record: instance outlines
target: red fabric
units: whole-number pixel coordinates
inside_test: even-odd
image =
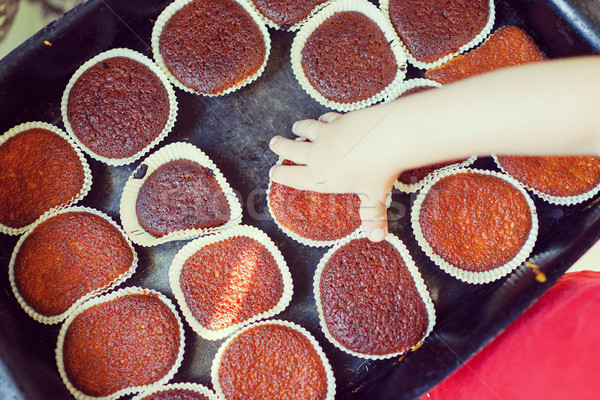
[[[566,274],[533,305],[520,316],[499,336],[458,370],[428,393],[422,396],[422,400],[485,399],[503,400],[524,399],[562,400],[567,399],[600,399],[600,292],[600,272],[584,271]]]

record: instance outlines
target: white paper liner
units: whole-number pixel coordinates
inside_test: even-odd
[[[0,233],[12,235],[19,235],[27,231],[46,214],[50,214],[56,211],[76,203],[84,198],[88,193],[91,188],[92,182],[92,174],[88,162],[74,140],[70,136],[60,129],[53,125],[43,122],[35,121],[21,124],[14,127],[9,130],[0,137],[0,146],[2,146],[6,141],[22,132],[38,128],[47,130],[56,134],[69,143],[76,153],[81,163],[84,174],[84,182],[78,194],[66,203],[57,205],[38,217],[34,222],[26,226],[18,228],[10,227],[0,223]]]
[[[174,305],[167,297],[160,293],[150,289],[139,287],[127,287],[89,300],[83,304],[67,317],[60,330],[57,341],[57,345],[55,353],[58,370],[63,382],[72,395],[78,400],[114,400],[126,395],[146,391],[152,390],[165,384],[171,380],[181,365],[183,359],[185,343],[183,324],[178,314]],[[179,334],[180,344],[177,357],[169,372],[155,383],[147,385],[131,387],[120,390],[110,395],[102,397],[96,397],[85,394],[76,388],[69,380],[64,367],[63,352],[64,341],[68,328],[75,318],[84,311],[96,305],[112,301],[119,297],[138,294],[143,295],[155,295],[171,310],[177,321],[179,328]]]
[[[265,25],[271,28],[293,32],[299,29],[308,21],[319,11],[323,8],[330,4],[333,0],[326,1],[323,3],[319,4],[309,12],[307,16],[297,23],[285,28],[273,21],[259,10],[259,9],[252,0],[248,0],[262,20]]]
[[[89,299],[98,295],[105,293],[118,286],[133,275],[137,267],[138,259],[137,254],[131,242],[123,230],[107,215],[97,210],[87,207],[75,206],[62,209],[53,213],[46,214],[35,223],[24,235],[20,237],[13,251],[9,264],[9,279],[12,290],[19,304],[30,317],[43,324],[55,324],[61,322],[71,314],[76,308]],[[132,263],[128,270],[106,285],[84,295],[71,305],[68,310],[58,315],[50,316],[46,316],[39,313],[29,305],[19,292],[15,280],[14,269],[18,253],[22,245],[30,234],[41,224],[49,219],[61,214],[74,212],[83,212],[95,215],[100,217],[107,221],[119,231],[131,249],[133,256]]]
[[[120,204],[120,215],[124,230],[134,243],[148,247],[171,241],[188,240],[209,233],[224,230],[237,225],[241,222],[242,214],[242,208],[237,196],[223,175],[211,159],[203,152],[192,144],[181,142],[177,142],[165,146],[143,160],[129,178],[124,187]],[[230,211],[230,218],[228,222],[221,226],[203,229],[189,229],[175,231],[161,237],[156,237],[145,231],[139,223],[136,211],[136,203],[139,192],[143,184],[156,169],[168,162],[181,159],[190,160],[212,171],[217,182],[227,199]],[[134,178],[142,169],[148,167],[142,179]]]
[[[568,196],[556,196],[545,193],[526,184],[518,179],[513,177],[529,190],[531,192],[541,199],[551,204],[568,206],[578,204],[590,199],[600,192],[600,183],[597,184],[587,192],[578,195]],[[512,177],[512,175],[503,168],[496,155],[492,155],[493,160],[499,169],[504,173]]]
[[[70,79],[62,97],[61,106],[61,111],[63,123],[67,132],[82,150],[95,159],[112,166],[119,166],[133,163],[140,158],[165,138],[171,131],[176,121],[178,108],[177,102],[174,91],[168,79],[162,71],[148,58],[142,54],[126,48],[115,48],[99,54],[89,60],[79,67]],[[130,157],[122,158],[111,158],[99,155],[90,149],[81,142],[74,132],[68,119],[68,103],[69,93],[78,79],[83,73],[96,64],[104,60],[116,57],[126,57],[138,62],[146,66],[159,78],[168,94],[168,99],[170,107],[169,116],[162,131],[154,140],[141,150]]]
[[[475,47],[486,40],[490,33],[495,23],[495,4],[494,0],[489,0],[489,6],[490,14],[487,23],[479,34],[469,42],[460,47],[458,51],[442,57],[432,62],[423,62],[416,59],[409,51],[394,28],[394,32],[402,47],[407,54],[408,62],[414,66],[421,69],[429,69],[434,68],[467,51]],[[390,0],[379,0],[380,8],[385,15],[391,25],[391,20],[389,10],[389,4]]]
[[[169,269],[169,278],[170,286],[185,319],[195,332],[203,338],[209,340],[219,340],[225,338],[239,329],[261,319],[267,319],[283,311],[290,303],[293,292],[293,283],[289,269],[279,249],[265,233],[255,227],[241,225],[225,231],[199,238],[187,244],[175,256]],[[282,276],[283,286],[283,292],[278,302],[270,309],[255,315],[241,322],[222,329],[215,330],[209,329],[199,323],[194,317],[186,301],[180,283],[180,276],[184,263],[198,251],[208,245],[241,236],[250,238],[259,242],[272,254]]]
[[[320,357],[326,372],[327,382],[327,394],[325,400],[334,400],[336,387],[335,380],[332,368],[324,352],[319,344],[313,336],[306,329],[299,325],[291,322],[280,320],[269,320],[252,324],[239,331],[234,335],[228,338],[220,347],[213,361],[211,371],[211,380],[215,391],[220,399],[226,399],[220,384],[218,376],[219,369],[224,352],[232,341],[245,332],[257,326],[264,325],[279,325],[288,327],[294,329],[305,336],[313,346],[316,352]]]
[[[427,87],[438,88],[443,86],[442,84],[436,81],[428,79],[422,78],[414,78],[412,79],[406,80],[387,95],[387,98],[383,101],[388,102],[396,100],[405,93],[410,90],[419,87]]]
[[[446,171],[460,168],[464,168],[468,167],[473,164],[476,160],[478,156],[471,156],[465,161],[445,166],[437,169],[433,171],[426,176],[421,180],[413,183],[407,184],[397,180],[394,185],[395,188],[405,193],[415,193],[421,189],[429,182],[433,179],[439,174]]]
[[[345,112],[367,107],[386,98],[389,92],[393,91],[403,82],[406,72],[407,54],[400,42],[394,29],[390,22],[377,7],[365,0],[335,0],[318,12],[300,28],[292,43],[291,50],[291,60],[293,73],[301,86],[310,96],[323,105],[335,110]],[[395,57],[398,68],[396,75],[392,83],[385,89],[365,100],[351,103],[342,103],[327,99],[311,85],[304,72],[302,65],[302,50],[307,40],[312,34],[326,19],[339,12],[345,11],[359,11],[376,23],[382,31]]]
[[[134,397],[132,400],[144,400],[148,396],[159,393],[175,389],[180,389],[192,391],[201,394],[205,396],[210,400],[220,400],[213,391],[206,387],[200,384],[192,383],[184,382],[186,383],[175,383],[169,384],[162,386],[156,387],[152,390],[146,391]]]
[[[421,248],[434,263],[443,270],[454,277],[464,282],[472,284],[485,284],[499,279],[509,274],[523,263],[527,258],[531,252],[536,242],[538,231],[538,220],[535,205],[523,186],[516,180],[510,176],[493,171],[466,168],[445,171],[439,174],[424,187],[417,197],[413,205],[411,213],[411,224],[413,232],[418,243]],[[429,191],[438,181],[447,176],[457,174],[466,173],[469,172],[487,175],[495,176],[511,184],[522,193],[531,211],[531,229],[527,239],[520,251],[507,263],[491,270],[478,272],[464,270],[453,265],[434,252],[432,248],[424,237],[422,231],[419,220],[421,206],[425,198]]]
[[[376,355],[360,353],[349,349],[345,347],[334,338],[330,332],[323,317],[323,310],[320,295],[320,283],[323,270],[328,261],[338,250],[352,241],[361,238],[366,238],[366,235],[362,234],[357,238],[347,238],[337,244],[333,247],[322,257],[317,266],[313,283],[313,293],[315,298],[318,311],[320,326],[326,338],[339,349],[346,353],[356,357],[373,360],[378,360],[391,358],[407,353],[405,352],[398,352],[382,355]],[[435,324],[436,316],[434,306],[428,290],[423,279],[410,254],[402,241],[389,232],[384,239],[395,248],[399,252],[407,267],[414,281],[417,291],[425,306],[428,317],[428,324],[426,332],[422,339],[414,346],[409,351],[418,349],[431,332]]]
[[[264,18],[258,13],[253,4],[249,4],[251,0],[233,0],[242,6],[251,17],[261,32],[264,40],[265,48],[265,55],[264,60],[261,66],[253,75],[246,78],[237,84],[228,88],[217,94],[198,92],[186,86],[175,77],[170,71],[166,65],[160,51],[160,36],[165,25],[170,18],[179,10],[194,0],[175,0],[163,10],[156,20],[152,31],[151,42],[154,60],[158,66],[173,84],[178,88],[186,92],[211,97],[222,96],[233,92],[257,80],[263,73],[270,55],[271,42],[269,34],[265,24]]]

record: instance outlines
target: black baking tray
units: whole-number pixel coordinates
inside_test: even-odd
[[[277,157],[267,149],[268,140],[278,133],[292,138],[291,124],[298,119],[315,118],[329,110],[317,103],[300,88],[292,73],[289,54],[293,33],[271,30],[272,50],[265,72],[256,82],[227,96],[208,98],[177,91],[179,113],[174,129],[162,144],[185,140],[198,146],[212,158],[240,196],[244,211],[243,222],[264,230],[280,248],[292,272],[294,291],[291,305],[277,317],[299,323],[309,330],[322,345],[334,369],[338,399],[413,399],[443,379],[501,331],[561,276],[600,236],[600,200],[598,196],[580,205],[568,207],[551,206],[535,198],[540,224],[539,237],[530,260],[548,277],[545,283],[537,282],[532,270],[523,266],[504,279],[485,285],[466,285],[437,269],[418,247],[410,231],[409,215],[413,196],[395,192],[389,214],[391,230],[405,242],[417,264],[431,293],[437,313],[437,324],[424,345],[401,360],[366,361],[347,355],[331,345],[320,331],[312,289],[312,277],[317,264],[326,249],[315,249],[297,244],[280,231],[268,216],[265,194],[268,182],[267,174]],[[153,22],[170,0],[89,0],[46,27],[0,62],[0,133],[26,121],[39,120],[62,126],[60,111],[61,95],[71,75],[86,60],[103,51],[117,47],[127,47],[151,57],[150,38]],[[71,397],[59,377],[55,363],[54,353],[59,326],[42,325],[29,318],[19,306],[10,289],[7,266],[17,238],[0,234],[0,399],[62,399]],[[496,2],[496,28],[510,23],[524,28],[551,58],[600,53],[600,3],[595,0],[505,0]],[[91,192],[80,204],[100,209],[118,221],[120,193],[127,179],[138,163],[112,168],[88,157],[94,178]],[[137,273],[124,285],[141,285],[161,291],[173,300],[166,275],[170,261],[185,242],[174,242],[148,249],[137,247],[140,260]],[[187,327],[184,363],[172,381],[192,381],[211,387],[209,367],[220,342],[209,342],[201,339]],[[489,158],[476,160],[476,167],[495,169]],[[422,72],[409,68],[409,77],[422,76]]]

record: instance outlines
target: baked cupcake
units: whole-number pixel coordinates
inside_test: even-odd
[[[473,76],[494,70],[526,63],[537,62],[547,60],[546,56],[532,39],[521,29],[515,26],[507,26],[499,29],[493,34],[479,47],[465,54],[458,56],[442,65],[426,71],[425,77],[445,85],[457,81]]]
[[[46,212],[75,203],[80,200],[89,192],[92,181],[92,175],[86,160],[73,141],[61,130],[49,124],[41,122],[31,122],[15,126],[0,137],[0,233],[18,235],[28,230],[35,221]]]
[[[120,208],[121,218],[125,232],[135,243],[148,246],[175,240],[191,239],[213,231],[220,230],[239,224],[242,215],[241,206],[237,197],[215,164],[199,148],[187,143],[179,142],[165,146],[144,160],[127,181],[123,191]]]
[[[177,87],[188,92],[210,96],[227,94],[244,86],[258,78],[264,70],[270,51],[270,38],[261,18],[251,4],[242,0],[176,0],[163,11],[155,23],[152,34],[152,44],[155,60]]]
[[[292,44],[291,59],[294,74],[305,91],[323,105],[341,111],[348,111],[368,106],[385,98],[386,93],[402,82],[405,75],[406,55],[399,45],[395,42],[393,28],[377,8],[365,0],[339,0],[325,7],[311,18],[298,32]]]
[[[542,199],[554,204],[572,205],[582,202],[594,196],[600,189],[600,157],[596,156],[515,156],[499,155],[494,157],[495,162],[503,171],[516,179]]]
[[[329,0],[308,0],[299,2],[294,0],[251,0],[256,8],[265,18],[267,25],[274,28],[293,31],[298,29],[300,24],[311,16],[315,12],[325,5]]]
[[[409,62],[419,68],[432,68],[473,47],[480,43],[487,37],[493,26],[495,18],[494,0],[450,1],[407,0],[380,0],[380,7],[389,18],[394,28],[407,50]]]
[[[490,171],[465,169],[451,171],[441,174],[425,186],[418,196],[413,206],[411,221],[417,242],[427,255],[442,269],[458,279],[470,283],[487,283],[500,278],[506,275],[523,263],[531,251],[537,237],[538,225],[536,211],[533,203],[522,186],[515,180],[505,175]]]
[[[209,389],[201,385],[192,383],[175,383],[157,387],[150,391],[145,392],[142,394],[137,396],[132,400],[218,400],[217,396]]]
[[[184,340],[183,327],[171,302],[163,295],[148,289],[131,287],[123,289],[88,301],[74,313],[69,316],[60,330],[56,352],[57,363],[60,375],[68,389],[76,399],[85,399],[102,397],[115,399],[128,394],[151,389],[155,386],[164,384],[172,378],[179,367],[183,357]]]
[[[355,194],[336,194],[320,193],[312,191],[299,190],[271,181],[267,191],[267,198],[269,211],[272,217],[281,230],[293,239],[303,244],[317,247],[332,245],[342,238],[357,233],[361,226],[360,213],[360,198]],[[290,160],[281,160],[282,165],[294,165]]]
[[[372,359],[379,359],[395,357],[419,346],[432,330],[435,323],[435,310],[422,278],[407,250],[400,240],[389,234],[383,242],[374,243],[363,236],[342,242],[334,247],[322,258],[315,273],[314,290],[322,330],[329,341],[342,350],[357,357]]]
[[[106,291],[122,282],[134,273],[137,263],[137,255],[130,242],[122,231],[109,217],[98,211],[83,207],[72,207],[44,217],[22,236],[15,247],[9,266],[9,277],[13,292],[20,304],[28,314],[38,321],[45,323],[57,323],[62,321],[75,307],[90,297]]]
[[[272,320],[251,325],[238,332],[227,340],[220,348],[212,365],[211,376],[214,389],[219,397],[226,400],[243,399],[279,400],[284,398],[290,400],[333,400],[335,393],[335,383],[331,367],[322,350],[314,338],[303,328],[291,322]]]
[[[152,61],[143,55],[132,50],[119,48],[99,54],[81,66],[71,78],[63,95],[61,110],[64,124],[67,131],[84,151],[94,158],[110,165],[122,165],[134,162],[152,147],[165,138],[172,128],[176,119],[177,105],[174,93],[166,77]]]
[[[209,340],[222,339],[240,328],[254,321],[271,317],[284,310],[290,302],[292,295],[292,279],[287,266],[279,250],[266,234],[256,228],[249,226],[239,226],[229,230],[195,240],[181,249],[175,257],[169,271],[170,285],[185,318],[193,329],[202,337]]]

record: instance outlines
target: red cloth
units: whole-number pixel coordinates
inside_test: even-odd
[[[535,303],[519,317],[502,333],[458,370],[428,393],[422,396],[422,400],[485,399],[503,400],[522,399],[562,400],[567,399],[600,399],[600,301],[600,272],[584,271],[566,274]]]

